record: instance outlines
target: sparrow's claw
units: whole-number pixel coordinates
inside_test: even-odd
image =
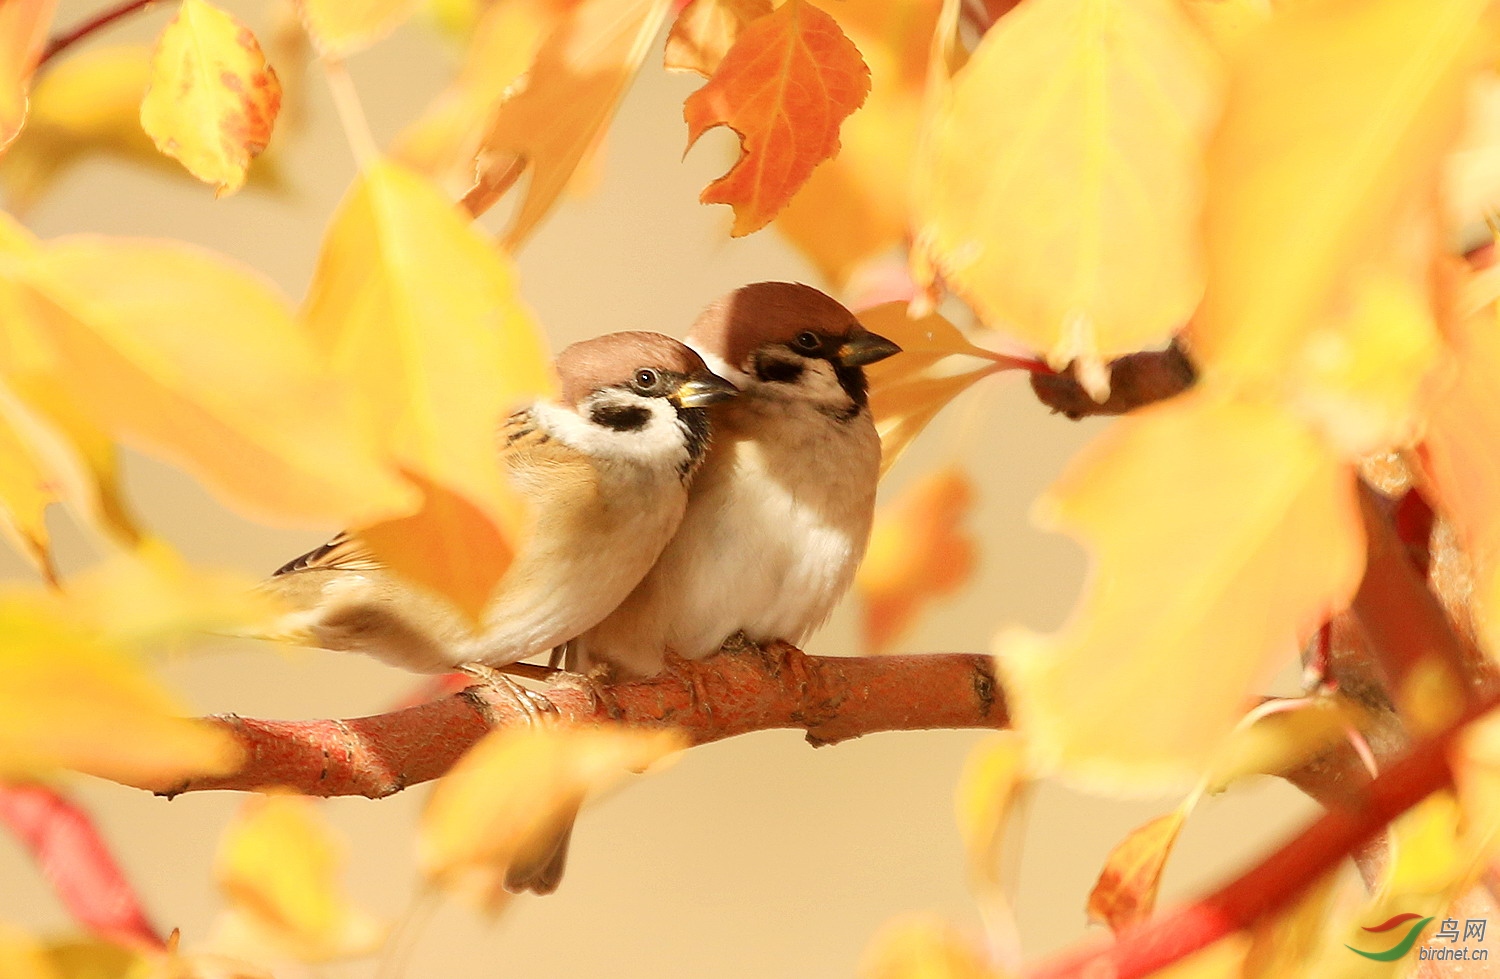
[[[511,697],[532,724],[541,723],[544,718],[555,717],[559,714],[557,707],[543,695],[520,684],[500,670],[481,663],[472,662],[461,665],[456,669],[473,677],[492,690],[500,691]]]
[[[683,658],[671,650],[666,650],[664,657],[664,665],[662,671],[685,683],[689,688],[694,705],[700,708],[711,718],[714,714],[713,705],[703,680],[702,672],[696,661]]]
[[[728,636],[721,645],[719,652],[726,655],[763,654],[764,650],[761,645],[750,639],[742,629]]]

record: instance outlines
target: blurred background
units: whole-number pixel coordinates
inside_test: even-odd
[[[881,923],[904,912],[934,912],[977,934],[981,925],[966,885],[951,796],[964,759],[984,732],[888,733],[813,751],[797,732],[766,732],[696,749],[584,812],[562,889],[550,898],[522,898],[493,923],[454,901],[444,903],[411,930],[404,975],[467,977],[643,976],[798,977],[849,975]],[[681,103],[700,80],[661,71],[659,50],[649,57],[608,137],[592,193],[568,200],[518,256],[522,288],[554,347],[621,328],[681,333],[704,304],[740,284],[769,278],[818,283],[814,271],[771,230],[730,241],[728,208],[698,205],[697,192],[733,160],[734,137],[724,128],[708,134],[685,160]],[[996,630],[1011,623],[1052,630],[1063,621],[1086,572],[1084,553],[1069,540],[1033,530],[1028,505],[1104,422],[1073,423],[1040,407],[1021,376],[1006,374],[983,382],[952,405],[896,467],[881,490],[884,499],[933,466],[960,461],[980,487],[970,527],[982,546],[977,574],[898,643],[900,651],[987,651]],[[96,157],[71,167],[23,217],[43,237],[79,232],[186,238],[258,268],[298,302],[312,274],[323,228],[354,173],[354,163],[317,72],[303,80],[278,63],[292,101],[306,106],[301,132],[279,131],[271,150],[280,184],[219,200],[167,161],[156,167]],[[1102,801],[1044,784],[1030,795],[1013,826],[1006,870],[1025,952],[1040,955],[1084,936],[1086,896],[1109,849],[1130,829],[1175,805],[1176,799]],[[419,681],[394,669],[347,654],[285,651],[249,642],[207,641],[201,650],[166,660],[163,676],[195,712],[290,718],[337,717],[380,712]],[[230,793],[189,795],[172,801],[81,777],[68,787],[93,811],[162,929],[181,928],[189,948],[205,939],[220,905],[211,869],[219,832],[241,801]],[[185,475],[135,454],[126,462],[130,495],[147,523],[194,561],[262,576],[339,528],[268,528],[226,511]],[[1263,778],[1203,804],[1189,823],[1165,878],[1164,903],[1211,886],[1313,814],[1314,807],[1288,786]],[[411,842],[426,786],[386,800],[331,799],[324,810],[348,842],[347,880],[358,902],[392,919],[410,912],[417,889]],[[377,139],[392,137],[452,75],[458,49],[419,19],[349,64]],[[35,931],[66,933],[71,922],[21,848],[0,834],[0,917]],[[807,647],[818,654],[860,654],[852,601]],[[173,12],[163,4],[87,44],[149,43]],[[270,3],[226,3],[265,40],[275,33]],[[54,527],[65,572],[92,560],[61,520]],[[369,976],[377,967],[369,961],[313,968],[316,976]],[[68,1],[56,23],[70,26],[103,4]],[[26,580],[25,565],[0,555],[4,578]]]

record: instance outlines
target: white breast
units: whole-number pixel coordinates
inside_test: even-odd
[[[694,480],[682,524],[653,570],[623,605],[581,639],[576,650],[580,667],[603,658],[640,674],[659,670],[663,648],[690,659],[711,655],[729,635],[742,630],[754,641],[782,638],[798,644],[825,619],[850,585],[868,540],[879,462],[879,441],[867,412],[841,422],[809,405],[743,397],[731,406],[734,423],[730,431],[716,432],[708,457]]]

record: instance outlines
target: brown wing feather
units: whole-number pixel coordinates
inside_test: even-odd
[[[274,572],[273,577],[315,570],[365,571],[379,570],[382,566],[360,539],[342,531],[328,542],[288,562]]]

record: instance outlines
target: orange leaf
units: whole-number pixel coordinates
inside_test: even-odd
[[[423,507],[414,514],[361,529],[358,534],[394,573],[448,596],[459,609],[477,621],[486,606],[495,585],[504,574],[514,557],[514,545],[497,527],[491,516],[458,493],[407,469],[406,476],[424,491]]]
[[[1206,205],[1208,288],[1191,328],[1192,348],[1206,370],[1261,384],[1276,384],[1330,307],[1350,301],[1339,293],[1353,274],[1368,276],[1372,262],[1384,268],[1394,247],[1409,250],[1406,240],[1394,241],[1410,208],[1434,199],[1442,156],[1455,138],[1469,82],[1495,25],[1487,22],[1488,0],[1374,0],[1290,5],[1250,41],[1236,65],[1224,118],[1208,149],[1209,194]]]
[[[1247,700],[1330,614],[1348,604],[1362,575],[1364,542],[1352,470],[1299,420],[1279,406],[1231,400],[1204,389],[1166,402],[1119,421],[1080,456],[1037,506],[1037,520],[1084,540],[1093,552],[1089,587],[1062,631],[1046,638],[1011,630],[997,643],[1018,730],[1025,734],[1038,764],[1110,791],[1177,788],[1201,776],[1244,711]]]
[[[1116,934],[1149,918],[1154,908],[1162,872],[1185,819],[1185,811],[1179,810],[1157,817],[1134,830],[1112,850],[1089,898],[1087,907],[1090,920],[1107,923]]]
[[[232,193],[242,187],[250,161],[265,148],[281,103],[281,86],[274,70],[266,62],[258,41],[245,25],[203,0],[186,0],[161,35],[153,58],[151,81],[141,105],[140,123],[162,152],[178,159],[194,176],[216,186],[216,197]]]
[[[888,471],[908,445],[948,402],[985,376],[1020,364],[1018,360],[975,346],[950,322],[937,313],[910,319],[906,302],[891,302],[858,312],[859,321],[872,331],[901,345],[902,354],[866,368],[870,381],[870,406],[882,443],[881,475]]]
[[[917,169],[914,274],[923,283],[938,275],[972,306],[986,325],[1011,332],[1057,367],[1082,357],[1101,360],[1163,342],[1184,325],[1203,289],[1201,244],[1202,154],[1220,103],[1219,59],[1175,0],[1027,0],[996,22],[955,77],[927,132]]]
[[[325,55],[341,58],[370,46],[390,33],[414,12],[421,0],[296,0],[305,26],[320,52]]]
[[[776,228],[801,250],[827,279],[842,288],[862,265],[901,245],[911,228],[910,198],[929,58],[940,5],[932,0],[842,0],[829,9],[849,38],[855,43],[870,69],[871,89],[865,104],[845,121],[839,133],[841,147],[835,157],[818,166],[776,219]]]
[[[0,6],[0,154],[4,151],[21,130],[27,115],[30,82],[43,49],[56,5],[56,0],[5,0]]]
[[[876,515],[866,555],[855,580],[862,602],[865,645],[871,654],[883,653],[928,605],[960,588],[973,572],[977,548],[974,539],[959,528],[973,506],[974,488],[968,476],[954,466],[926,475]]]
[[[863,103],[870,88],[870,73],[859,52],[832,17],[805,0],[790,0],[772,13],[747,26],[708,82],[686,100],[683,113],[689,129],[689,149],[708,128],[726,124],[741,137],[742,156],[728,173],[711,183],[700,196],[701,203],[727,203],[735,209],[732,236],[744,236],[766,225],[782,209],[820,163],[838,153],[840,124]]]
[[[503,101],[482,144],[477,164],[477,182],[463,204],[475,216],[487,210],[529,169],[531,174],[524,197],[505,236],[505,245],[513,250],[526,240],[556,204],[582,166],[592,158],[625,90],[641,64],[671,6],[671,0],[578,0],[554,26],[541,48],[521,90]]]
[[[504,479],[493,440],[503,416],[551,390],[554,381],[541,337],[519,295],[509,261],[429,183],[401,167],[382,161],[371,166],[356,182],[331,224],[303,315],[340,376],[363,397],[390,459],[419,477],[429,491],[424,511],[378,533],[384,559],[411,570],[443,550],[457,556],[480,541],[490,542],[461,567],[444,560],[427,568],[424,579],[473,614],[504,571],[505,544],[495,539],[501,531],[512,544],[522,531],[522,507]],[[436,577],[444,571],[484,573],[484,579]]]
[[[747,25],[772,11],[772,0],[691,0],[680,12],[669,33],[665,46],[664,66],[670,70],[693,71],[705,77],[711,76]]]

